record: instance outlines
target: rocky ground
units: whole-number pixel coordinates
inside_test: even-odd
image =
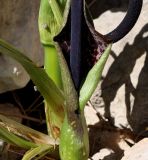
[[[148,160],[148,152],[146,151],[147,145],[147,139],[144,139],[143,138],[148,136],[147,128],[148,124],[148,82],[148,67],[147,63],[148,43],[148,25],[147,21],[148,17],[148,1],[145,0],[141,15],[138,21],[132,31],[123,39],[119,42],[113,45],[112,52],[106,64],[103,74],[101,82],[95,92],[91,99],[91,102],[86,109],[86,112],[88,123],[90,126],[90,141],[93,148],[91,152],[93,160],[135,160],[133,159],[142,160]],[[125,10],[124,4],[122,8],[107,10],[97,18],[94,21],[96,29],[101,33],[105,34],[112,30],[121,20],[125,14],[124,10]],[[94,106],[93,110],[90,106]],[[140,143],[137,142],[142,139]]]

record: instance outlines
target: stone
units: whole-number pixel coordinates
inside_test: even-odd
[[[8,1],[10,0],[1,0],[0,3],[0,38],[5,40],[16,47],[17,48],[34,61],[38,66],[42,66],[43,64],[43,52],[41,48],[41,45],[39,41],[38,24],[38,16],[40,0],[34,0],[28,1],[24,0],[18,1],[14,0]],[[0,56],[0,93],[24,87],[28,82],[30,78],[21,65],[15,61],[8,57],[4,56],[1,53]]]
[[[112,51],[104,69],[101,82],[95,92],[91,99],[92,103],[98,112],[102,114],[102,116],[109,119],[116,126],[120,128],[126,127],[131,129],[137,134],[142,132],[147,135],[147,132],[145,132],[145,129],[148,125],[148,56],[148,26],[147,22],[148,16],[148,1],[144,0],[144,3],[141,14],[136,24],[129,34],[117,43],[113,44]],[[94,22],[96,30],[103,34],[106,34],[116,27],[118,25],[125,15],[125,12],[120,12],[122,11],[116,13],[109,10],[102,14],[99,18],[95,19]]]
[[[148,154],[147,150],[148,146],[148,138],[146,138],[142,140],[137,143],[132,147],[126,151],[125,150],[124,157],[120,160],[147,160],[148,158]]]

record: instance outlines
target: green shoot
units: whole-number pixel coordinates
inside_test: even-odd
[[[111,46],[112,46],[110,43],[109,45],[105,51],[102,55],[100,59],[95,65],[89,72],[81,89],[80,92],[79,102],[80,110],[83,111],[86,104],[91,97],[97,86],[101,78],[102,72],[109,55],[109,54],[111,50]]]

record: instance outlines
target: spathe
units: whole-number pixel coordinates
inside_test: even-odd
[[[62,30],[54,39],[54,41],[56,41],[60,47],[63,54],[66,60],[68,66],[71,73],[71,75],[75,85],[75,87],[78,91],[80,88],[81,84],[86,77],[86,76],[89,71],[93,66],[99,59],[106,48],[110,42],[111,41],[108,41],[106,37],[97,32],[96,32],[94,27],[93,22],[86,7],[84,0],[83,2],[84,2],[83,6],[84,6],[82,11],[83,11],[81,15],[81,32],[80,32],[75,29],[72,28],[75,27],[79,27],[77,26],[71,26],[75,23],[76,23],[79,18],[72,14],[72,8],[69,7],[68,10],[66,17],[66,21],[65,25]],[[75,56],[76,52],[79,52],[79,55],[76,60]],[[72,35],[75,34],[80,34],[76,36],[76,35],[72,37]],[[78,41],[72,39],[76,37]],[[70,33],[74,31],[72,30],[76,31],[75,33]],[[70,42],[75,42],[75,44],[74,44]],[[79,36],[80,40],[78,38]]]

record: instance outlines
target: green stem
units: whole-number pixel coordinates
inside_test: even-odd
[[[48,133],[49,136],[55,139],[59,138],[60,134],[59,136],[61,128],[61,127],[63,123],[64,117],[64,110],[62,105],[60,106],[49,105],[45,100],[45,107],[46,121]],[[57,115],[54,111],[53,113],[53,108],[56,108],[57,111],[55,112],[59,113]]]
[[[43,45],[44,47],[44,64],[45,70],[50,78],[54,81],[57,86],[62,89],[62,85],[61,74],[59,64],[58,58],[57,51],[54,46],[47,46]],[[64,116],[64,111],[61,103],[61,106],[55,106],[48,104],[45,100],[45,110],[47,126],[48,134],[49,135],[55,138],[58,138],[59,136],[59,132],[61,128],[63,122]],[[58,110],[56,111],[60,114],[54,114],[53,109],[53,108],[57,108]]]
[[[57,52],[54,46],[44,46],[44,66],[46,71],[48,75],[55,83],[59,88],[62,88],[61,76],[60,69],[59,65]]]

